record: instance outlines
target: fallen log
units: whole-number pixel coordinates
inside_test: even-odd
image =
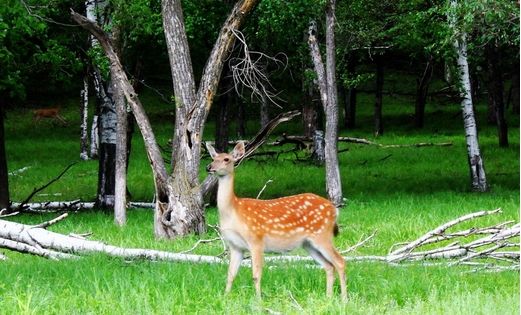
[[[31,212],[42,213],[49,212],[49,213],[65,211],[76,211],[94,209],[95,207],[95,202],[83,202],[79,199],[76,200],[66,201],[52,201],[29,203],[24,203],[20,211],[23,212]],[[155,204],[151,202],[129,202],[128,205],[129,208],[154,208]],[[4,215],[0,212],[0,218],[18,214],[20,212],[11,213]],[[11,204],[13,208],[19,208],[23,204],[15,202]]]
[[[27,253],[53,259],[70,258],[75,257],[71,255],[94,253],[103,253],[111,256],[129,259],[161,260],[172,261],[178,261],[198,263],[222,263],[223,259],[212,256],[185,254],[174,253],[163,251],[149,249],[131,248],[126,248],[105,244],[101,242],[79,238],[49,231],[41,227],[28,225],[2,220],[0,220],[0,240],[7,240],[10,242],[0,242],[0,247]]]
[[[376,255],[346,256],[346,254],[365,244],[376,235],[376,231],[372,234],[346,250],[341,251],[345,260],[353,262],[381,262],[396,266],[405,266],[420,262],[426,266],[446,266],[463,265],[475,267],[474,271],[482,270],[492,272],[511,270],[519,270],[519,250],[501,250],[511,248],[519,248],[520,223],[512,225],[512,221],[506,222],[483,228],[474,228],[448,233],[447,230],[462,222],[489,215],[502,213],[500,209],[489,211],[480,211],[465,215],[441,225],[421,236],[416,240],[399,244],[400,248],[393,250],[393,245],[388,255]],[[102,253],[112,256],[132,260],[141,259],[180,262],[222,264],[228,261],[217,256],[188,254],[200,244],[223,240],[217,230],[218,237],[207,240],[200,240],[190,249],[180,253],[175,253],[150,249],[118,247],[87,239],[74,235],[65,235],[49,231],[45,228],[65,218],[68,214],[62,214],[60,217],[37,225],[27,225],[4,220],[0,220],[0,248],[36,255],[54,260],[79,258],[81,254],[96,253]],[[280,262],[312,262],[313,258],[305,256],[282,255],[280,256],[267,256],[265,261]],[[455,239],[461,239],[440,247],[422,251],[417,249],[428,244],[432,246],[439,242]],[[464,243],[465,238],[478,235],[483,236]],[[242,265],[251,265],[250,260],[244,260]],[[0,260],[5,260],[6,256],[0,253]]]

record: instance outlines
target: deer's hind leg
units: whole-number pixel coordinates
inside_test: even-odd
[[[314,260],[324,268],[326,275],[326,294],[329,298],[333,293],[334,275],[334,266],[321,254],[319,250],[312,246],[312,244],[308,242],[304,242],[303,247],[310,255]]]
[[[329,263],[333,265],[337,272],[339,277],[341,289],[341,296],[344,301],[347,301],[347,291],[345,269],[345,260],[338,252],[334,247],[332,243],[332,240],[318,237],[310,240],[311,244]]]

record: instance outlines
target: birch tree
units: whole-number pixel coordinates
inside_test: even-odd
[[[481,155],[478,138],[478,134],[472,100],[471,86],[469,74],[469,69],[467,57],[467,48],[466,33],[462,31],[458,28],[456,12],[458,4],[456,0],[451,0],[451,11],[449,11],[449,23],[455,34],[454,41],[454,46],[457,56],[457,67],[459,71],[460,88],[461,106],[463,116],[468,158],[472,189],[476,191],[483,192],[488,189],[483,159]]]
[[[326,6],[326,63],[325,68],[321,56],[316,36],[317,31],[316,22],[312,21],[309,28],[309,33],[308,42],[310,47],[311,55],[317,76],[317,80],[326,121],[324,141],[325,142],[326,189],[330,200],[338,207],[343,203],[341,183],[337,152],[338,124],[338,111],[336,78],[335,43],[334,31],[335,27],[335,12],[336,0],[328,0]]]

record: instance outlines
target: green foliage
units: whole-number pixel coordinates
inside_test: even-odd
[[[36,0],[28,1],[6,0],[7,2],[0,6],[0,96],[11,99],[25,99],[28,89],[37,89],[44,80],[47,90],[58,89],[62,90],[70,86],[71,79],[81,68],[81,64],[75,53],[74,47],[76,38],[70,36],[70,26],[57,25],[52,21],[59,21],[63,13],[62,8],[63,1],[42,1]],[[68,2],[67,9],[75,5]]]

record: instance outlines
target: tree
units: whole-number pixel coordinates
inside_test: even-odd
[[[484,166],[479,146],[478,135],[472,100],[469,73],[469,68],[467,58],[467,48],[466,33],[461,31],[458,27],[457,20],[457,4],[456,0],[451,0],[451,9],[449,12],[449,23],[454,32],[454,46],[457,56],[457,63],[459,78],[461,85],[460,95],[462,99],[461,106],[463,115],[468,158],[471,180],[471,186],[474,191],[485,192],[488,188]]]
[[[375,82],[374,132],[378,135],[383,133],[384,121],[382,115],[383,101],[382,96],[383,92],[384,74],[385,65],[388,58],[387,51],[393,47],[393,38],[387,34],[392,25],[392,18],[396,11],[396,1],[369,1],[351,0],[339,2],[338,15],[338,31],[339,35],[338,50],[343,57],[341,67],[343,83],[345,87],[352,88],[361,82],[371,78],[366,75],[357,75],[353,69],[356,57],[361,58],[362,54],[358,52],[364,52],[365,58],[370,60],[374,64]],[[349,99],[350,107],[346,112],[346,116],[351,114],[355,111],[356,97],[356,92],[350,95]]]
[[[7,159],[5,147],[5,137],[4,118],[5,114],[3,101],[0,98],[0,211],[3,209],[10,209],[10,204],[9,185],[8,176]]]
[[[324,66],[316,38],[316,23],[312,22],[310,26],[308,39],[312,58],[314,64],[323,107],[325,115],[326,125],[324,138],[325,143],[326,189],[330,200],[338,207],[343,203],[342,190],[338,160],[337,150],[338,128],[338,109],[336,75],[335,39],[334,34],[336,0],[328,0],[326,4],[326,66]]]
[[[106,34],[94,24],[74,12],[73,17],[79,24],[88,29],[97,37],[111,61],[111,70],[133,111],[144,138],[149,158],[153,169],[156,192],[156,206],[154,218],[154,227],[156,238],[170,238],[194,232],[201,233],[205,231],[205,227],[202,196],[198,180],[203,129],[210,108],[217,89],[223,65],[235,41],[233,30],[239,29],[244,23],[248,15],[259,1],[245,0],[237,2],[223,25],[204,70],[196,93],[195,83],[181,3],[177,0],[163,0],[162,5],[163,23],[171,67],[176,105],[175,131],[173,145],[172,174],[168,175],[148,120],[133,89],[128,80]]]

